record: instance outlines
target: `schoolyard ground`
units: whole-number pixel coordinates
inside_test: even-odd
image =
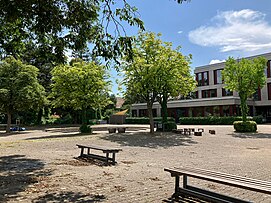
[[[126,133],[109,134],[106,129],[108,125],[94,126],[94,134],[78,134],[78,127],[54,127],[38,129],[30,129],[26,131],[7,135],[0,131],[0,202],[78,202],[82,203],[89,202],[143,202],[174,202],[170,198],[174,190],[174,180],[169,173],[165,172],[163,168],[178,166],[188,166],[206,169],[264,180],[271,181],[271,125],[258,125],[258,133],[235,133],[232,126],[192,126],[196,128],[203,127],[204,131],[203,136],[183,135],[171,133],[156,133],[152,135],[148,133],[148,125],[128,126]],[[106,166],[100,161],[86,161],[78,159],[80,151],[75,144],[88,144],[122,148],[121,152],[116,155],[117,165],[113,166]],[[197,180],[191,180],[192,184],[225,194],[256,202],[271,203],[271,196]],[[193,198],[179,199],[179,202],[203,202]],[[208,134],[210,129],[215,130],[215,135]],[[179,125],[178,128],[191,127]]]

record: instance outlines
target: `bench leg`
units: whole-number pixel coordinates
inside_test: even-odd
[[[183,188],[187,188],[187,186],[188,180],[187,175],[183,175]]]
[[[113,164],[114,166],[116,162],[115,159],[115,153],[113,151],[112,156]]]
[[[108,166],[109,163],[109,153],[107,151],[106,156],[106,162]]]
[[[84,153],[84,148],[82,146],[81,150],[80,157],[82,157]]]
[[[171,196],[174,198],[178,198],[179,194],[179,189],[180,181],[180,177],[179,176],[175,176],[175,193]]]

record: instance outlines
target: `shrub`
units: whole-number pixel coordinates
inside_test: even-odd
[[[242,117],[220,117],[211,116],[207,117],[183,117],[179,119],[180,124],[191,125],[231,125],[236,121],[242,121]],[[252,121],[253,120],[257,122],[258,123],[262,123],[262,116],[257,116],[255,117],[248,117],[248,120]]]
[[[164,130],[165,132],[169,132],[173,130],[173,129],[177,129],[177,126],[174,120],[174,123],[173,121],[169,121],[167,122],[166,122],[162,125],[164,125]]]
[[[80,126],[80,132],[83,133],[92,133],[92,127],[91,129],[90,125],[88,125],[84,124]]]
[[[257,125],[255,121],[245,121],[247,122],[239,121],[235,121],[233,125],[234,125],[234,130],[235,128],[236,132],[256,132],[257,130]]]

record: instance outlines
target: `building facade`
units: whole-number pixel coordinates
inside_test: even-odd
[[[224,88],[225,84],[223,84],[221,72],[225,66],[225,62],[203,66],[196,67],[194,71],[196,80],[198,83],[197,87],[193,95],[191,94],[189,99],[181,99],[168,101],[168,115],[175,118],[178,123],[178,117],[194,117],[217,116],[235,116],[240,115],[240,99],[237,92],[230,92]],[[251,116],[256,115],[261,115],[269,121],[271,121],[271,56],[271,52],[269,53],[248,57],[246,59],[251,59],[261,56],[267,58],[266,74],[267,80],[265,86],[257,91],[252,98],[248,99],[247,103],[249,107],[249,113]],[[132,105],[131,110],[133,117],[147,116],[147,110],[146,103],[137,103]],[[155,102],[153,106],[153,116],[161,116],[161,108],[158,102]]]

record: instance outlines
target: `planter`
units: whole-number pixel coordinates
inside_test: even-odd
[[[116,133],[116,128],[108,128],[108,132],[111,133]]]
[[[118,128],[118,133],[125,133],[126,129],[125,127],[121,127],[123,128]]]

